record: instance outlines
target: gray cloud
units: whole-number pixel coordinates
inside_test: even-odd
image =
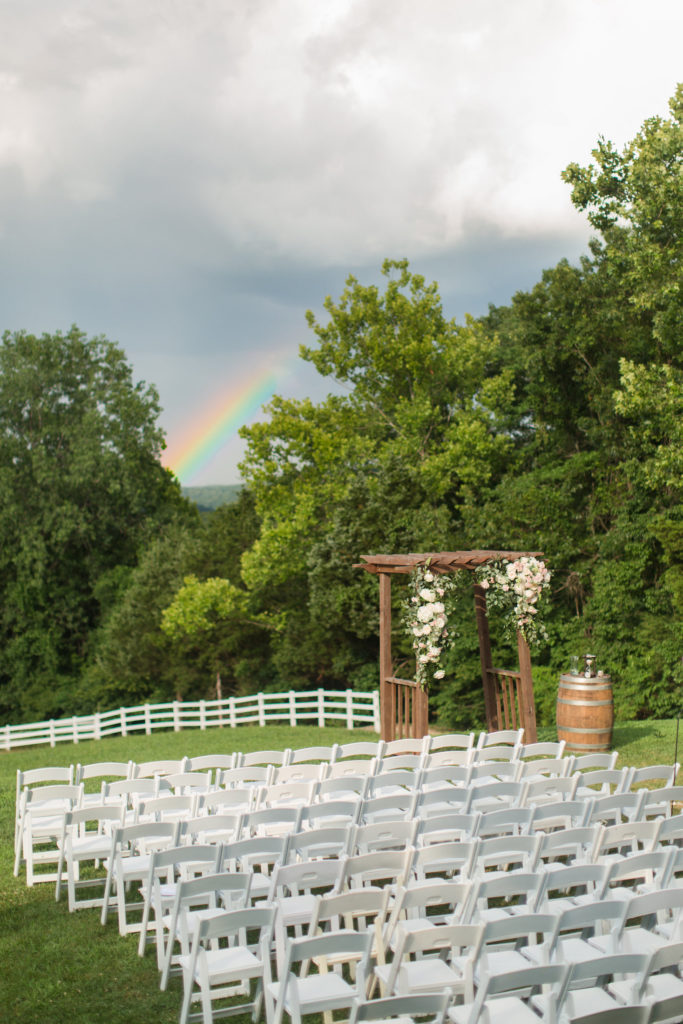
[[[480,0],[426,0],[420,6],[404,0],[146,0],[36,2],[5,1],[0,46],[0,291],[6,327],[48,330],[76,323],[119,339],[140,375],[159,383],[168,435],[177,435],[209,392],[273,353],[294,352],[305,335],[303,310],[340,291],[348,271],[376,280],[383,257],[408,255],[416,269],[439,280],[449,313],[479,312],[533,282],[560,255],[576,256],[587,241],[586,221],[574,211],[559,172],[571,160],[587,161],[600,132],[622,144],[654,113],[663,113],[676,84],[683,10],[675,0],[653,0],[645,10],[636,0]],[[292,394],[325,386],[300,369],[286,379]],[[225,454],[206,473],[234,479],[234,458]]]

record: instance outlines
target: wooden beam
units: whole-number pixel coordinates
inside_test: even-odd
[[[519,692],[519,702],[522,719],[521,723],[524,728],[524,743],[537,743],[537,731],[530,650],[525,639],[519,631],[517,635],[520,677]]]
[[[379,620],[380,642],[380,709],[381,735],[383,740],[388,741],[394,738],[395,720],[395,689],[388,681],[393,674],[392,667],[391,640],[391,575],[380,571],[379,578]]]
[[[498,712],[496,702],[496,684],[491,675],[492,660],[489,629],[486,611],[486,592],[478,583],[473,586],[476,622],[479,639],[480,660],[483,690],[484,694],[487,731],[494,731],[500,728]]]

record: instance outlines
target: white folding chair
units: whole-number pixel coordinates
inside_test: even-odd
[[[517,808],[505,808],[483,812],[478,826],[478,836],[483,840],[494,837],[526,835],[531,834],[535,811],[534,807],[519,807]]]
[[[474,923],[486,923],[517,914],[531,913],[535,911],[538,900],[539,889],[543,880],[542,874],[517,870],[501,874],[495,873],[490,877],[484,876],[477,882],[471,901],[470,919]]]
[[[608,897],[621,898],[619,893],[607,893],[609,879],[612,868],[607,864],[576,863],[555,867],[541,873],[541,883],[538,890],[534,909],[540,912],[551,913],[558,915],[565,910],[575,906],[603,899]]]
[[[502,836],[479,840],[475,856],[470,870],[472,878],[479,879],[494,871],[508,873],[516,868],[525,872],[535,872],[543,840],[542,835],[504,835]]]
[[[230,1006],[229,1013],[243,1013],[251,1011],[252,1022],[258,1020],[261,1008],[264,979],[270,976],[270,954],[275,908],[266,906],[229,911],[201,921],[194,936],[190,954],[179,959],[183,977],[184,992],[179,1024],[200,1020],[205,1024],[211,1024],[215,1018],[213,1002],[241,994],[252,997],[239,1007]],[[202,1005],[201,1013],[189,1013],[196,990]],[[255,983],[255,990],[252,994],[249,990],[251,982]]]
[[[540,842],[535,869],[542,870],[551,869],[556,866],[558,861],[565,863],[585,863],[592,862],[594,847],[602,826],[598,825],[589,826],[572,827],[546,833],[536,832],[540,838]]]
[[[552,934],[546,949],[536,945],[530,945],[523,951],[526,958],[536,963],[551,962],[576,963],[594,959],[603,951],[594,943],[603,936],[608,944],[613,942],[612,933],[621,921],[628,903],[624,901],[608,899],[568,908],[558,915],[550,915],[553,922]]]
[[[116,761],[81,764],[76,765],[75,782],[84,784],[85,790],[83,801],[83,805],[100,803],[102,796],[101,783],[106,780],[121,779],[132,779],[137,766],[130,759],[127,763]],[[95,791],[91,791],[88,783],[94,780],[98,783]]]
[[[542,996],[544,1008],[543,1021],[552,1022],[556,1020],[556,1008],[567,983],[569,966],[562,964],[548,964],[539,966],[526,966],[510,972],[484,976],[473,1001],[464,1005],[451,1007],[448,1012],[449,1020],[455,1024],[477,1024],[484,1021],[488,1024],[539,1024],[540,1019],[529,1004],[535,995]]]
[[[365,798],[362,803],[358,820],[358,824],[369,824],[373,822],[384,820],[395,820],[401,817],[411,818],[415,817],[414,810],[418,793],[405,791],[404,793],[397,793],[389,795]]]
[[[601,1013],[614,1014],[618,1008],[625,1006],[611,992],[612,986],[609,981],[618,979],[619,984],[630,988],[632,993],[629,1003],[635,1002],[634,997],[647,970],[649,956],[643,953],[599,955],[593,959],[570,964],[568,981],[558,1009],[561,1019],[580,1020],[586,1016]]]
[[[63,829],[59,842],[60,857],[57,870],[56,901],[60,899],[63,874],[66,867],[68,902],[69,911],[73,913],[77,909],[103,906],[105,877],[80,879],[80,864],[91,861],[94,867],[106,860],[111,850],[112,830],[124,824],[124,808],[107,805],[89,805],[64,814]],[[78,891],[102,888],[102,895],[79,899]]]
[[[610,862],[608,884],[604,893],[604,898],[614,898],[623,899],[670,887],[677,854],[673,849],[661,848],[642,853],[628,855],[621,860]]]
[[[532,831],[547,833],[579,828],[584,826],[590,816],[593,805],[593,800],[561,799],[554,802],[537,804],[532,804],[534,811],[534,818],[532,824]]]
[[[667,944],[683,941],[683,888],[677,887],[669,889],[663,889],[633,897],[629,900],[623,901],[621,914],[611,935],[593,937],[590,942],[603,953],[618,952],[640,952],[651,953]]]
[[[242,818],[242,830],[241,834],[243,838],[258,836],[288,835],[300,830],[302,810],[302,805],[293,806],[281,805],[263,807],[246,812]]]
[[[530,962],[541,964],[552,962],[549,951],[557,921],[556,915],[537,912],[505,916],[485,923],[482,941],[474,962],[474,979],[478,986],[486,976],[522,970],[529,966]]]
[[[576,793],[577,798],[584,799],[599,797],[604,797],[627,792],[629,788],[631,775],[633,769],[629,767],[608,769],[608,768],[584,771],[576,769],[576,762],[572,769],[573,775],[578,775],[578,785]]]
[[[609,993],[619,1002],[625,1004],[630,1002],[650,1004],[675,999],[683,1000],[683,978],[681,974],[681,964],[683,964],[683,941],[660,947],[649,956],[646,968],[635,986],[632,980],[617,979],[608,984]]]
[[[285,1013],[294,1024],[302,1024],[302,1016],[310,1014],[330,1013],[338,1009],[350,1009],[356,999],[365,998],[373,937],[371,932],[360,933],[343,930],[289,941],[284,964],[278,981],[267,980],[264,988],[268,1024],[280,1024]],[[334,959],[335,963],[355,963],[355,971],[350,981],[346,980],[339,969],[301,976],[301,968],[314,960],[324,965],[325,959]]]
[[[162,920],[165,913],[172,905],[175,898],[178,882],[184,879],[192,879],[205,874],[214,874],[220,870],[222,859],[222,847],[213,845],[187,845],[152,851],[146,880],[140,891],[143,898],[143,910],[139,933],[138,956],[144,957],[150,925],[150,917],[153,911],[155,923],[153,937],[157,942],[162,935]],[[161,969],[163,951],[157,944],[157,962]]]
[[[406,847],[405,850],[383,850],[350,856],[343,861],[339,887],[342,890],[365,887],[384,888],[391,885],[393,892],[400,885],[404,884],[409,873],[414,851],[412,847]]]
[[[384,930],[383,941],[385,950],[395,953],[399,936],[403,933],[448,924],[459,924],[470,923],[473,888],[472,883],[465,881],[447,881],[410,882],[407,886],[402,886],[397,890],[393,904],[388,904],[390,911]]]
[[[655,819],[648,821],[639,820],[632,822],[625,822],[602,828],[597,833],[592,855],[594,861],[607,863],[620,860],[642,852],[650,852],[658,846],[658,837],[661,827],[661,821]]]
[[[22,796],[24,790],[37,788],[43,785],[64,784],[70,785],[74,783],[74,765],[65,767],[59,766],[34,769],[23,771],[18,769],[16,777],[15,810],[15,840],[14,844],[15,854],[21,846],[21,830]]]
[[[58,842],[63,832],[64,815],[80,806],[83,799],[84,785],[54,784],[30,788],[23,788],[21,795],[20,820],[20,839],[15,852],[14,875],[18,876],[22,861],[26,868],[26,885],[31,886],[39,882],[57,882],[57,865],[61,858]],[[40,870],[46,865],[52,865],[54,870]]]
[[[409,931],[405,930],[399,932],[394,957],[389,964],[377,964],[374,972],[379,981],[382,995],[435,994],[448,990],[468,1001],[472,1001],[474,992],[473,971],[475,955],[483,939],[483,926],[472,924],[447,924]]]
[[[148,872],[152,853],[156,850],[177,846],[180,827],[179,822],[147,822],[115,829],[112,835],[110,852],[106,862],[107,872],[101,917],[101,924],[106,925],[110,906],[114,903],[117,909],[119,933],[123,935],[140,930],[140,922],[130,922],[129,912],[143,912],[142,900],[127,899],[127,891],[134,882],[144,882]]]
[[[295,937],[300,937],[305,926],[309,925],[313,915],[317,897],[322,894],[336,893],[341,890],[343,870],[346,858],[338,860],[318,860],[278,865],[273,872],[268,902],[276,905],[275,942],[277,963],[281,964],[285,960],[286,943],[291,931]]]
[[[246,873],[224,871],[180,880],[177,885],[171,909],[161,913],[156,920],[157,963],[161,972],[160,988],[165,991],[171,973],[176,966],[179,970],[180,957],[190,955],[192,938],[201,922],[221,915],[227,910],[243,909],[250,906],[250,888],[251,876]],[[177,943],[180,947],[178,953],[173,952]]]
[[[273,874],[278,867],[287,863],[289,852],[289,835],[273,835],[248,837],[225,845],[223,851],[223,869],[238,872],[245,872],[251,875],[250,896],[253,902],[267,899],[271,889]]]

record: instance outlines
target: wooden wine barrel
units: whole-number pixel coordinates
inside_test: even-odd
[[[567,749],[579,753],[589,753],[611,750],[614,713],[611,678],[607,676],[600,676],[589,679],[580,676],[562,675],[560,679],[556,709],[558,740],[565,740]]]

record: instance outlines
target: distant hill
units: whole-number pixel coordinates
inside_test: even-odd
[[[190,487],[182,487],[182,494],[193,502],[203,511],[211,511],[223,505],[234,503],[237,499],[242,487],[241,483],[231,485],[198,486]]]

